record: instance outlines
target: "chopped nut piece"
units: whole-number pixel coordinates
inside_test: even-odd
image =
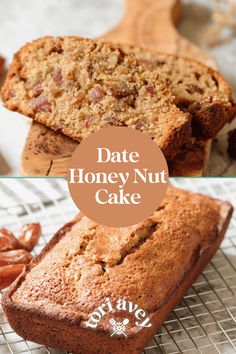
[[[194,84],[190,84],[188,85],[187,86],[186,91],[191,94],[197,93],[202,95],[204,92],[202,88]]]
[[[113,97],[118,98],[122,98],[127,96],[133,93],[133,91],[132,89],[128,87],[127,83],[124,81],[120,81],[120,82],[109,84],[107,85],[110,90]]]
[[[106,117],[105,119],[106,123],[110,123],[108,124],[115,126],[120,126],[124,125],[123,123],[116,118],[112,117]]]
[[[108,58],[109,69],[110,68],[116,68],[114,67],[118,64],[119,56],[116,52],[114,52],[110,54]]]

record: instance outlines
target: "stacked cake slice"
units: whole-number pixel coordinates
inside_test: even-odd
[[[171,160],[184,148],[192,144],[197,139],[206,139],[214,137],[225,124],[234,118],[236,111],[230,87],[220,74],[195,61],[173,55],[159,54],[148,52],[141,48],[129,47],[121,48],[108,43],[75,37],[45,37],[24,46],[15,56],[2,90],[2,98],[7,108],[21,113],[45,125],[55,131],[60,132],[79,142],[90,134],[105,126],[124,126],[139,130],[146,134],[156,142],[163,151],[167,159]]]

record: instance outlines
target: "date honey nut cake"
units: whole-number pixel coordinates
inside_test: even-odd
[[[136,57],[143,66],[155,72],[165,79],[171,89],[172,94],[175,96],[175,104],[183,111],[191,113],[193,119],[192,120],[193,135],[200,139],[206,139],[213,138],[223,127],[227,123],[236,117],[236,106],[233,100],[231,87],[221,75],[220,73],[195,60],[172,54],[156,53],[143,48],[125,45],[121,46],[127,53],[134,53]]]
[[[143,68],[132,54],[126,54],[120,49],[108,44],[78,37],[65,37],[61,38],[45,37],[24,46],[15,56],[2,90],[2,97],[6,107],[13,111],[17,111],[43,124],[76,140],[80,141],[89,134],[103,127],[110,126],[125,126],[140,130],[147,134],[156,141],[168,159],[173,158],[178,152],[181,146],[186,144],[191,136],[191,118],[189,114],[180,110],[174,103],[174,98],[166,84],[156,72],[152,72]]]
[[[213,256],[221,243],[229,223],[233,208],[229,203],[170,187],[164,200],[156,212],[140,224],[119,229],[102,226],[81,215],[61,228],[39,256],[34,259],[3,297],[2,304],[10,324],[15,331],[25,339],[77,354],[114,354],[141,353],[144,348]],[[101,307],[106,312],[94,328],[87,326],[93,314],[108,299],[113,306],[120,298],[133,303],[148,316],[151,327],[137,327],[137,321],[131,313],[116,310],[109,312],[107,307]],[[113,335],[112,321],[122,322],[126,318],[126,337]]]

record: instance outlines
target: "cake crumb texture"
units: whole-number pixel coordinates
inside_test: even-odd
[[[159,53],[135,46],[120,45],[127,53],[133,53],[138,61],[146,68],[160,75],[166,82],[170,88],[172,93],[175,98],[175,103],[182,111],[189,112],[193,117],[192,121],[193,135],[199,139],[207,139],[212,138],[223,128],[225,124],[230,122],[236,117],[236,106],[232,96],[232,90],[230,86],[220,73],[193,59],[186,58],[175,54],[169,54]]]
[[[142,131],[155,141],[163,151],[167,158],[172,159],[178,152],[179,148],[187,142],[191,136],[191,116],[177,108],[174,102],[174,97],[164,81],[157,72],[153,72],[143,67],[138,61],[133,54],[127,54],[119,48],[109,44],[78,37],[45,37],[24,46],[15,56],[2,90],[2,97],[6,107],[32,118],[56,131],[60,131],[66,135],[78,141],[101,128],[109,126],[125,126]]]

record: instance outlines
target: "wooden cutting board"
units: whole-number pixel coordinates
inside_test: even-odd
[[[175,53],[199,60],[211,67],[216,67],[215,62],[211,56],[179,35],[175,26],[180,19],[181,11],[180,1],[176,0],[126,0],[124,15],[122,19],[116,27],[102,37],[104,39],[116,43],[124,43],[142,46],[146,48],[169,53]],[[39,123],[33,122],[30,129],[21,158],[21,173],[26,176],[65,176],[69,160],[78,143],[61,134],[52,131]],[[170,166],[170,175],[175,176],[200,176],[204,175],[207,165],[210,152],[211,143],[209,140],[207,143],[195,146],[191,151],[185,151],[172,162]]]

